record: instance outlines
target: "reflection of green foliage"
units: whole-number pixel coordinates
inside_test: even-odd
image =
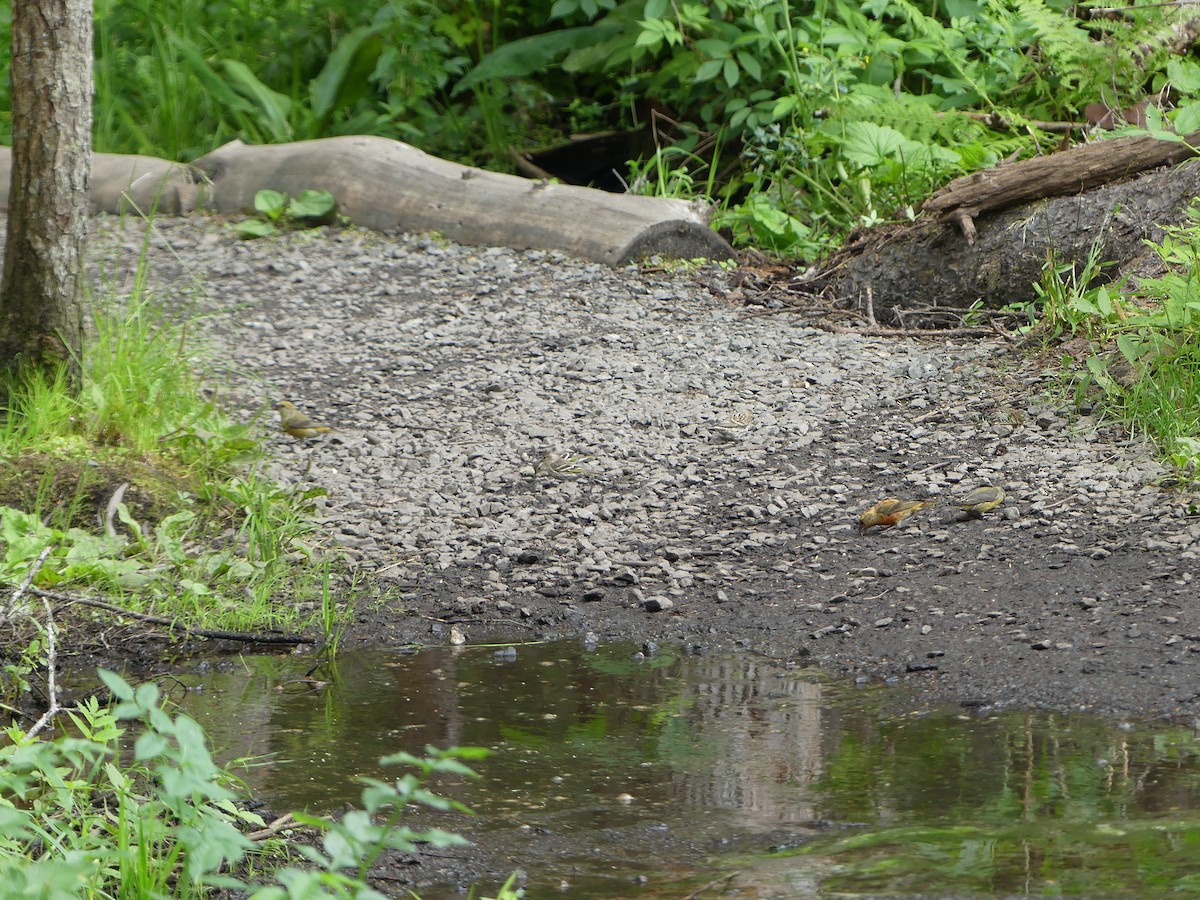
[[[632,675],[641,669],[659,670],[669,668],[677,662],[674,654],[664,654],[652,656],[641,661],[634,660],[631,655],[607,656],[592,654],[585,658],[588,666],[596,671],[607,675],[624,676]]]
[[[1200,880],[1194,873],[1196,854],[1200,846],[1200,819],[1150,820],[1134,822],[1065,825],[1060,822],[1019,823],[998,827],[961,825],[944,827],[900,826],[847,837],[817,840],[790,854],[810,859],[819,858],[836,864],[822,882],[824,891],[854,894],[879,892],[998,893],[1041,893],[1090,896],[1154,896],[1160,892],[1196,891]]]
[[[1194,790],[1200,779],[1198,738],[1184,729],[1122,730],[1105,720],[1079,716],[1013,713],[975,721],[949,715],[884,720],[851,714],[841,723],[819,787],[824,816],[837,820],[895,823],[856,835],[812,842],[799,853],[833,861],[836,873],[822,880],[825,890],[855,893],[922,891],[982,893],[1041,892],[1093,895],[1104,893],[1147,895],[1148,890],[1195,890],[1194,863],[1200,843],[1200,818],[1156,819],[1153,814],[1177,811],[1179,791]],[[1172,792],[1166,794],[1161,783],[1169,779]]]

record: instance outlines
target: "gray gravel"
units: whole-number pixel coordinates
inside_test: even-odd
[[[330,531],[378,586],[395,586],[394,610],[417,607],[467,625],[510,619],[527,627],[678,638],[690,647],[731,643],[776,655],[812,657],[877,675],[930,671],[956,697],[1190,714],[1200,687],[1189,650],[1200,630],[1192,615],[1200,519],[1188,515],[1188,498],[1156,486],[1166,473],[1144,446],[1070,408],[1049,379],[999,341],[975,339],[878,340],[810,327],[798,313],[755,315],[744,306],[730,276],[714,268],[679,274],[611,269],[553,253],[460,247],[429,237],[326,230],[242,243],[222,220],[160,218],[149,242],[155,280],[178,308],[207,314],[200,329],[219,345],[224,396],[248,420],[257,416],[279,455],[273,474],[285,483],[318,484],[329,490],[322,512]],[[940,509],[884,534],[858,537],[854,516],[882,496],[947,498],[983,482],[1004,485],[1010,499],[986,519],[962,523]],[[141,225],[100,219],[92,253],[108,270],[126,268],[141,249]],[[302,443],[280,435],[268,406],[281,398],[338,428],[340,433]],[[1089,665],[1122,682],[1079,691],[1079,673]],[[1151,665],[1126,649],[1133,624]],[[1027,659],[1036,684],[1021,682]],[[428,633],[411,624],[395,636]]]

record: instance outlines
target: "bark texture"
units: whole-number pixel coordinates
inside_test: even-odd
[[[83,248],[87,222],[91,154],[92,10],[90,0],[19,0],[13,5],[11,74],[13,105],[12,184],[3,277],[0,283],[0,365],[31,364],[51,371],[64,363],[77,379],[83,340]]]
[[[618,266],[654,254],[671,257],[731,259],[733,250],[707,226],[707,209],[685,201],[611,193],[583,187],[527,179],[468,167],[434,157],[402,142],[369,136],[343,136],[281,145],[249,146],[234,140],[192,163],[210,179],[204,204],[223,212],[252,208],[255,192],[267,187],[293,196],[308,188],[332,192],[341,213],[357,224],[380,230],[437,231],[455,241],[468,244],[561,250],[575,256]]]
[[[437,232],[465,244],[560,250],[572,255],[617,266],[654,255],[675,258],[733,259],[733,249],[709,227],[706,206],[674,199],[630,195],[485,171],[439,159],[401,142],[371,136],[342,136],[280,145],[250,146],[234,140],[187,166],[151,157],[96,154],[90,196],[93,211],[181,213],[203,208],[236,214],[252,210],[256,192],[267,187],[295,197],[306,189],[326,189],[335,197],[339,213],[355,224],[383,231]],[[8,151],[0,146],[0,209],[8,200]]]

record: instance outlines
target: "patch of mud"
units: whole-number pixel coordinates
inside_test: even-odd
[[[305,443],[278,435],[274,477],[330,491],[322,516],[364,577],[349,641],[369,645],[448,641],[454,624],[471,642],[499,632],[521,638],[574,635],[678,643],[691,652],[732,647],[922,686],[932,700],[996,706],[1031,705],[1150,716],[1193,717],[1200,706],[1200,625],[1195,594],[1200,527],[1189,498],[1159,486],[1166,474],[1146,447],[1056,397],[1052,381],[1000,341],[959,339],[887,340],[823,332],[797,314],[752,315],[717,269],[675,276],[605,268],[549,253],[459,247],[420,237],[325,231],[243,243],[217,220],[160,220],[150,245],[156,280],[181,312],[206,314],[198,330],[217,346],[223,397],[273,433],[272,404],[285,397],[341,432]],[[982,519],[957,521],[942,504],[885,533],[857,534],[855,515],[884,496],[947,500],[983,483],[1003,485],[1008,502]],[[139,231],[97,221],[94,253],[113,271],[127,270],[143,246]],[[568,479],[553,459],[580,457]]]

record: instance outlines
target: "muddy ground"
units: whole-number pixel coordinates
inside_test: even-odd
[[[361,575],[351,646],[446,641],[456,625],[467,640],[581,636],[683,645],[690,653],[732,648],[918,686],[932,702],[1043,707],[1190,720],[1200,711],[1200,516],[1147,445],[1073,400],[1055,376],[1059,359],[989,336],[866,337],[826,309],[763,309],[732,273],[715,269],[610,269],[549,253],[461,247],[427,237],[327,230],[256,242],[236,241],[224,220],[160,219],[149,242],[151,267],[163,297],[183,312],[205,314],[200,329],[218,348],[220,396],[272,432],[274,401],[285,398],[338,426],[339,433],[307,442],[274,434],[280,481],[326,488],[325,525]],[[140,226],[98,218],[92,251],[108,272],[130,271],[143,246]],[[943,503],[890,530],[859,535],[856,514],[887,495],[931,499]],[[960,521],[944,502],[983,482],[1005,486],[1007,503],[980,519]],[[576,477],[556,477],[552,459],[585,454]]]

